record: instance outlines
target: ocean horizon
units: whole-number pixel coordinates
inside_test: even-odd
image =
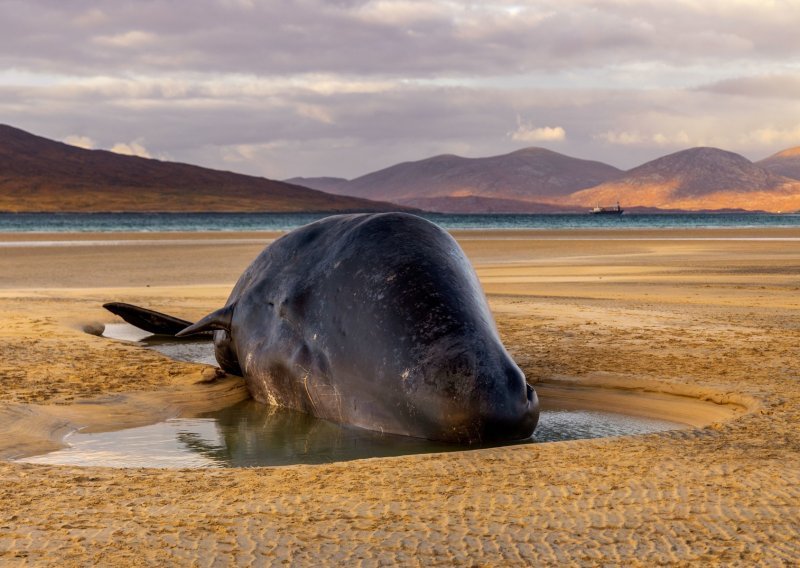
[[[18,233],[123,232],[225,232],[248,231],[287,231],[329,216],[328,213],[208,213],[0,213],[0,232]],[[646,214],[627,213],[619,216],[580,214],[460,214],[415,213],[449,230],[494,230],[532,229],[547,230],[572,229],[660,229],[800,227],[800,214],[734,213],[680,213]]]

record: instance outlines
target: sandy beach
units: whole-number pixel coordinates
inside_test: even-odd
[[[467,231],[454,233],[477,268],[504,341],[532,384],[543,393],[583,386],[686,397],[686,410],[698,400],[715,404],[720,412],[686,411],[691,428],[656,434],[281,468],[187,470],[87,468],[0,462],[0,564],[119,565],[264,565],[268,564],[431,565],[791,565],[800,562],[800,359],[800,229],[664,230],[614,231]],[[85,333],[113,319],[100,305],[110,299],[145,305],[191,320],[221,306],[242,270],[276,233],[161,234],[0,234],[0,403],[0,458],[56,448],[63,434],[76,426],[135,425],[156,421],[196,404],[226,405],[244,395],[235,377],[208,382],[209,368]]]

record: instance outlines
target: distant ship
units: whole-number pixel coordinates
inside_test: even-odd
[[[600,207],[599,205],[595,207],[589,211],[590,214],[613,215],[620,215],[625,211],[620,206],[619,202],[617,202],[615,207]]]

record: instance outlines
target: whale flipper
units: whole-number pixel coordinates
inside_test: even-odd
[[[230,331],[231,322],[235,306],[235,303],[219,309],[206,316],[194,324],[189,326],[175,334],[176,337],[183,337],[200,333],[207,332],[214,330],[219,330]]]
[[[111,302],[103,305],[104,308],[117,315],[127,322],[136,327],[155,334],[175,336],[182,330],[193,324],[191,322],[145,308],[121,302]]]

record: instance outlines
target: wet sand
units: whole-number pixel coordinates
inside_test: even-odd
[[[457,233],[485,286],[504,341],[530,379],[542,390],[594,386],[679,395],[737,405],[737,414],[699,417],[693,429],[651,435],[307,466],[220,471],[75,468],[0,462],[0,563],[133,564],[323,563],[436,565],[579,564],[792,564],[800,560],[800,435],[797,430],[800,396],[800,230],[734,230],[680,231],[502,231]],[[83,333],[86,324],[111,321],[99,304],[112,299],[144,304],[191,319],[221,305],[241,270],[275,234],[214,234],[196,235],[0,235],[0,423],[7,434],[0,451],[9,456],[76,422],[135,421],[192,402],[197,392],[221,400],[232,395],[228,382],[201,384],[204,368]],[[81,401],[99,397],[112,402],[139,400],[139,406],[90,405]],[[170,392],[160,407],[149,392]],[[63,247],[40,241],[86,240]],[[97,245],[98,240],[128,241],[119,245]]]

